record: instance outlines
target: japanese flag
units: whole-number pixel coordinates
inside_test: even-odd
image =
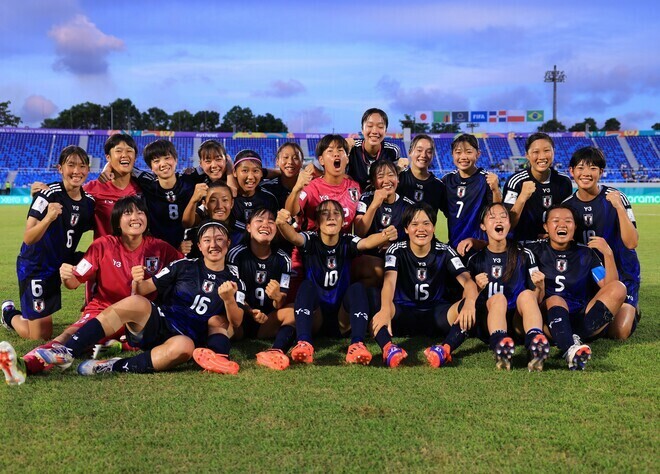
[[[433,112],[431,111],[417,111],[415,114],[415,119],[416,123],[424,123],[429,124],[433,122]]]

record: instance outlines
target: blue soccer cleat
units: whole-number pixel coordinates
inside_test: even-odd
[[[91,359],[84,361],[78,365],[77,370],[78,374],[86,376],[104,374],[108,373],[112,373],[113,364],[117,361],[121,359],[117,357],[107,360],[97,360]]]
[[[398,367],[402,360],[406,358],[408,354],[406,351],[397,345],[392,343],[393,342],[388,342],[383,349],[383,361],[386,366],[392,368]]]
[[[46,365],[53,365],[63,370],[64,370],[71,366],[74,359],[70,349],[58,343],[54,343],[50,348],[37,348],[35,351],[36,355],[43,360]]]

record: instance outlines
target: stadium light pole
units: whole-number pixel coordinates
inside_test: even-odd
[[[466,126],[471,129],[471,133],[474,133],[474,128],[475,128],[479,127],[479,123],[469,122],[465,124],[467,125]]]
[[[554,65],[554,69],[546,72],[544,82],[548,83],[549,82],[553,82],[553,121],[557,122],[557,83],[561,82],[561,83],[565,82],[566,77],[564,71],[558,71],[556,65]]]

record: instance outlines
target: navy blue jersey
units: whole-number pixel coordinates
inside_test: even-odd
[[[262,181],[261,185],[262,189],[267,191],[274,195],[277,201],[278,210],[285,208],[286,201],[291,192],[291,190],[287,188],[282,184],[281,180],[281,176],[264,181]]]
[[[526,244],[530,251],[535,255],[538,268],[545,276],[545,297],[556,295],[562,297],[566,302],[571,313],[583,311],[587,304],[599,290],[596,275],[604,272],[603,264],[595,251],[582,244],[572,242],[570,248],[564,251],[554,250],[547,239]]]
[[[173,262],[152,278],[158,292],[158,305],[166,316],[168,323],[173,330],[194,340],[199,345],[205,342],[208,332],[208,320],[213,316],[226,314],[225,305],[218,293],[219,286],[226,281],[235,281],[238,287],[235,297],[238,305],[241,309],[245,310],[245,285],[226,268],[218,272],[208,269],[204,264],[203,259],[182,259]]]
[[[486,273],[489,281],[488,287],[481,291],[487,291],[488,299],[495,294],[502,293],[506,297],[509,309],[516,309],[518,296],[526,289],[534,290],[535,287],[531,279],[531,273],[537,269],[536,261],[532,252],[524,248],[520,248],[515,268],[508,280],[504,280],[508,258],[507,251],[500,253],[491,252],[487,247],[470,256],[467,266],[473,278],[482,273]],[[508,245],[518,245],[510,241]]]
[[[77,201],[71,199],[65,190],[62,182],[50,183],[48,189],[39,192],[34,195],[32,204],[28,212],[28,217],[33,217],[40,221],[47,215],[49,203],[58,203],[62,205],[62,212],[55,221],[50,224],[41,239],[32,245],[22,244],[17,261],[17,273],[19,281],[27,278],[44,277],[54,274],[59,274],[59,269],[62,263],[76,264],[77,260],[74,255],[82,234],[93,228],[94,216],[94,200],[91,196],[81,189],[81,199]]]
[[[230,251],[227,258],[227,268],[246,285],[246,301],[251,308],[261,310],[264,314],[268,314],[274,310],[273,302],[266,294],[265,290],[271,279],[279,282],[281,293],[287,293],[289,288],[291,268],[291,259],[283,250],[277,250],[265,259],[260,259],[255,256],[247,245],[239,245]]]
[[[615,209],[606,198],[607,194],[618,190],[607,186],[601,186],[601,190],[598,196],[592,200],[587,202],[579,200],[576,192],[563,202],[576,211],[579,217],[576,225],[575,240],[586,244],[591,236],[599,236],[604,238],[612,249],[619,274],[619,279],[623,282],[640,282],[640,264],[635,250],[626,248],[621,238],[619,218]],[[627,213],[632,223],[636,226],[635,218],[628,198],[621,192],[621,197]]]
[[[371,166],[376,160],[383,159],[395,162],[400,158],[400,151],[398,145],[386,141],[382,142],[381,147],[376,156],[369,155],[362,147],[363,139],[355,139],[355,143],[348,156],[348,162],[347,173],[354,181],[358,182],[362,191],[369,185],[369,171]]]
[[[357,247],[360,237],[350,234],[341,234],[337,245],[330,247],[324,244],[316,231],[301,232],[304,242],[300,249],[302,255],[306,278],[314,283],[318,289],[319,297],[322,302],[334,305],[341,301],[350,284],[350,276],[351,260],[360,254]]]
[[[436,213],[439,211],[445,212],[445,194],[446,192],[444,183],[431,172],[430,177],[425,180],[420,180],[415,177],[410,168],[407,168],[399,174],[399,184],[397,188],[397,193],[410,199],[415,202],[423,201],[430,205]]]
[[[433,242],[429,253],[424,257],[418,257],[410,250],[408,240],[391,245],[388,249],[385,256],[385,271],[397,271],[397,279],[394,300],[394,304],[425,311],[431,310],[441,303],[454,303],[447,300],[445,294],[449,277],[454,278],[467,270],[463,264],[459,255],[449,246],[437,241]]]
[[[536,185],[536,190],[525,203],[516,226],[512,233],[513,239],[517,241],[531,241],[539,239],[545,232],[543,225],[543,213],[552,206],[560,203],[572,194],[572,183],[569,177],[556,171],[555,169],[551,169],[548,181],[542,183],[535,179],[530,170],[525,169],[511,175],[506,182],[503,193],[503,203],[509,210],[513,207],[521,191],[524,182],[531,181]]]
[[[373,219],[370,227],[368,231],[368,235],[379,233],[390,225],[394,225],[397,228],[398,236],[397,240],[405,240],[406,236],[402,223],[403,212],[410,206],[414,204],[408,197],[395,195],[395,202],[391,204],[383,202],[376,212]],[[364,215],[373,201],[373,192],[367,192],[361,196],[357,209],[356,215]]]
[[[487,240],[486,234],[480,228],[479,216],[483,206],[493,201],[493,194],[486,181],[487,172],[480,168],[469,178],[462,178],[457,170],[446,174],[441,180],[445,185],[446,190],[445,203],[443,211],[447,219],[449,244],[455,248],[461,240],[468,238],[475,238],[483,240]]]
[[[232,215],[234,219],[234,226],[237,231],[245,231],[247,221],[254,210],[258,208],[266,208],[276,213],[279,211],[276,197],[268,191],[258,187],[255,193],[252,197],[247,197],[239,195],[234,198],[234,202],[232,210]]]
[[[196,174],[182,175],[176,172],[176,182],[173,188],[165,189],[161,186],[156,176],[151,173],[135,170],[133,174],[141,188],[147,205],[150,231],[153,236],[165,241],[177,249],[183,239],[184,229],[182,223],[182,216],[194,192],[195,186],[200,180],[200,176]]]

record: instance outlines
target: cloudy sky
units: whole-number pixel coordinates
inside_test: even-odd
[[[357,2],[353,0],[275,2],[255,0],[233,2],[205,0],[165,1],[145,0],[1,0],[0,11],[0,101],[11,100],[11,111],[23,118],[24,124],[38,126],[42,119],[83,101],[107,104],[117,98],[130,98],[141,111],[156,105],[171,113],[180,110],[217,110],[222,115],[234,105],[249,107],[257,114],[271,113],[287,122],[290,131],[359,131],[361,113],[368,107],[382,107],[390,116],[390,131],[400,131],[399,119],[420,110],[544,109],[547,120],[552,115],[552,85],[543,82],[545,72],[555,65],[566,73],[566,82],[558,86],[558,119],[568,126],[592,116],[601,126],[607,118],[618,117],[624,129],[647,129],[660,120],[660,57],[657,53],[660,3],[650,0],[629,2],[611,1],[444,1],[438,0]],[[476,131],[530,131],[534,124],[484,124]]]

